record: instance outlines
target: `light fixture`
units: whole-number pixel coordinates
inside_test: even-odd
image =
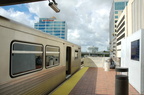
[[[60,12],[60,10],[57,6],[58,4],[54,1],[56,0],[51,0],[54,2],[50,2],[50,0],[49,1],[49,5],[56,13]]]

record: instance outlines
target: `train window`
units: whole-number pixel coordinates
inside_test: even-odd
[[[42,47],[40,46],[33,45],[29,44],[24,44],[20,43],[22,44],[18,43],[15,43],[13,46],[13,50],[24,51],[42,51]]]
[[[42,54],[43,56],[43,47],[42,45],[34,44],[25,43],[19,42],[13,42],[12,45],[11,52],[12,50],[11,57],[11,73],[12,77],[13,77],[21,75],[35,71],[42,69],[43,58]]]
[[[46,59],[45,57],[46,61],[46,67],[50,67],[54,66],[59,65],[60,59],[60,48],[58,47],[50,46],[46,46],[46,57],[45,55]]]
[[[75,59],[78,59],[78,50],[75,50]]]

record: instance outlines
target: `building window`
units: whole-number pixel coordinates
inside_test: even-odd
[[[65,34],[61,34],[61,36],[65,36]]]
[[[117,27],[119,27],[120,24],[124,21],[125,17],[124,15],[123,17],[120,21]]]
[[[125,2],[115,2],[115,10],[123,10],[124,9],[126,5],[125,6]]]
[[[78,59],[78,50],[75,50],[75,59]]]
[[[118,11],[115,11],[115,14],[118,14]]]
[[[34,44],[19,42],[13,42],[11,48],[12,46],[11,51],[11,73],[12,77],[13,77],[21,75],[35,71],[40,70],[38,69],[42,69],[43,58],[42,54],[43,56],[43,46],[38,44]]]
[[[140,52],[139,47],[140,47],[139,44],[140,46],[140,41],[138,40],[131,42],[131,59],[134,60],[139,61],[139,50]]]
[[[128,4],[128,2],[126,2],[126,7]]]
[[[65,37],[62,37],[60,38],[65,39]]]
[[[46,59],[46,67],[50,67],[54,66],[59,65],[60,61],[60,48],[58,47],[50,46],[46,46],[46,57],[45,55]]]
[[[119,42],[118,41],[117,46],[121,45],[121,42]]]
[[[65,33],[65,31],[62,31],[60,32]]]
[[[121,40],[121,39],[125,38],[125,33],[116,39],[118,40],[117,41]]]
[[[60,34],[53,34],[56,36],[60,36]]]
[[[115,16],[115,19],[118,19],[118,16]]]

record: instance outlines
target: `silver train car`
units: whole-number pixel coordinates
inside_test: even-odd
[[[59,85],[64,81],[65,81],[67,76],[74,74],[76,71],[80,69],[81,63],[81,47],[77,45],[56,37],[47,34],[35,29],[28,27],[17,22],[11,20],[4,17],[0,16],[0,95],[46,95]]]

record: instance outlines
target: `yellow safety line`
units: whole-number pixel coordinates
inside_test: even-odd
[[[85,67],[83,68],[75,74],[69,79],[59,87],[50,95],[68,95],[74,87],[84,74],[87,70],[88,68],[89,67]]]

